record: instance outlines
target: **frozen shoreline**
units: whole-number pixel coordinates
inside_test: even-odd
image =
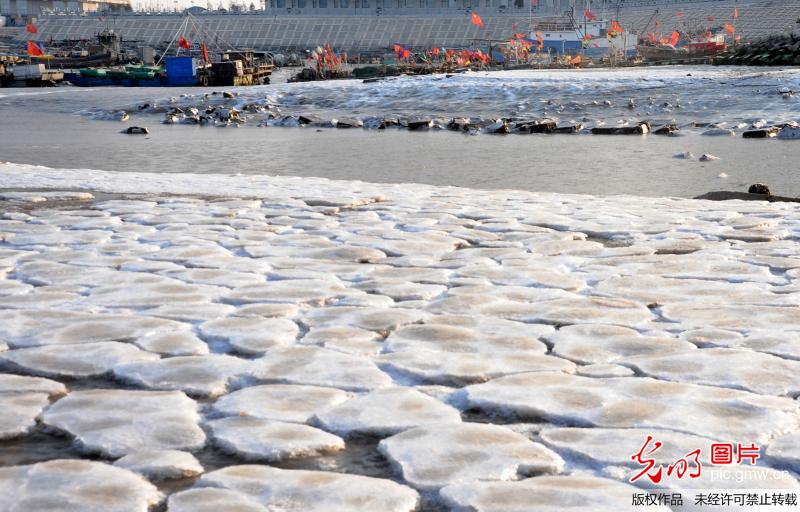
[[[762,456],[756,468],[735,467],[748,475],[723,477],[705,461],[701,480],[666,479],[669,489],[771,489],[798,493],[800,410],[800,208],[796,204],[476,190],[411,184],[391,185],[292,177],[125,173],[0,164],[0,189],[95,191],[132,196],[90,200],[71,193],[64,204],[48,194],[8,193],[7,204],[28,206],[0,212],[0,402],[8,413],[0,425],[0,439],[24,439],[52,428],[71,436],[80,452],[99,454],[100,462],[52,462],[65,455],[57,452],[27,462],[51,462],[0,471],[0,486],[26,487],[25,496],[0,495],[0,506],[49,496],[84,505],[97,497],[99,482],[112,481],[127,491],[101,510],[140,510],[165,498],[147,480],[186,478],[189,482],[169,497],[169,511],[179,512],[217,501],[261,512],[292,500],[298,510],[421,510],[492,510],[498,493],[518,505],[511,509],[558,510],[623,510],[643,488],[626,484],[638,466],[630,459],[650,434],[665,444],[656,461],[666,466],[697,447],[707,456],[711,440],[759,444]],[[198,477],[207,450],[227,452],[232,463]],[[377,440],[358,466],[343,463],[361,435]]]

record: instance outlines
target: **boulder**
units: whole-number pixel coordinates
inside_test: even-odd
[[[770,189],[769,189],[768,185],[761,183],[757,183],[750,186],[747,192],[753,194],[758,194],[771,195]]]
[[[149,130],[145,127],[131,126],[121,132],[124,134],[149,134]]]
[[[609,127],[596,127],[591,129],[591,133],[595,135],[642,135],[650,132],[650,125],[646,122],[641,122],[633,126],[626,126],[613,128]]]
[[[421,131],[430,129],[433,125],[432,119],[428,118],[414,118],[409,120],[407,124],[408,130],[413,131]]]
[[[781,130],[779,127],[773,127],[775,126],[766,128],[747,131],[743,133],[743,138],[772,138],[777,136]]]
[[[335,125],[336,128],[346,129],[351,128],[359,128],[363,127],[363,123],[361,120],[353,118],[344,118],[336,120]]]

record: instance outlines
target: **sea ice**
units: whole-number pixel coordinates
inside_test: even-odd
[[[539,324],[526,325],[509,323],[510,328],[501,327],[493,329],[490,321],[483,332],[474,328],[460,326],[457,320],[451,324],[445,319],[438,323],[435,317],[429,323],[408,325],[391,334],[384,343],[386,352],[415,352],[423,350],[429,351],[486,354],[495,354],[503,352],[513,354],[526,352],[532,354],[544,354],[547,346],[538,339],[542,334],[552,331],[552,327]]]
[[[328,307],[311,310],[303,317],[303,322],[311,327],[329,327],[350,326],[372,331],[383,332],[393,331],[404,325],[418,322],[428,317],[425,313],[415,309],[399,308]]]
[[[305,423],[309,421],[315,413],[345,401],[349,397],[348,393],[335,388],[299,385],[289,385],[277,384],[247,387],[221,397],[214,403],[213,408],[216,413],[232,416],[247,416],[286,422]]]
[[[85,391],[74,391],[51,406],[44,412],[43,420],[45,424],[72,434],[81,448],[85,451],[93,453],[97,452],[110,457],[119,457],[135,452],[146,450],[197,450],[205,445],[205,435],[198,425],[199,417],[196,403],[181,392],[118,390],[97,389]]]
[[[150,334],[136,339],[134,343],[141,348],[147,351],[169,356],[205,355],[209,353],[208,345],[191,332],[182,332],[167,332]]]
[[[314,345],[346,353],[367,356],[373,356],[379,354],[383,348],[383,344],[378,334],[374,332],[354,327],[342,326],[344,327],[331,327],[311,328],[307,334],[298,343],[305,345]]]
[[[220,341],[229,343],[234,350],[247,354],[262,354],[271,348],[293,344],[299,332],[299,328],[293,321],[283,318],[266,318],[253,316],[241,317],[232,317],[220,318],[203,323],[198,328],[200,333],[206,340],[211,342]]]
[[[119,459],[113,465],[142,475],[150,481],[157,481],[171,479],[179,479],[195,477],[203,473],[204,469],[197,459],[191,453],[175,450],[150,450],[130,453]]]
[[[377,365],[385,370],[408,375],[427,383],[461,386],[467,384],[487,381],[505,375],[524,372],[547,371],[563,371],[571,373],[575,371],[575,365],[571,362],[558,357],[522,351],[518,353],[502,352],[491,354],[488,350],[476,353],[435,351],[423,349],[415,349],[381,355],[376,361]]]
[[[796,431],[776,438],[771,441],[767,447],[766,451],[766,455],[776,466],[789,468],[796,473],[800,470],[800,432]]]
[[[377,390],[365,395],[354,397],[344,402],[317,413],[313,421],[326,430],[342,435],[364,434],[380,436],[388,436],[418,426],[436,424],[442,425],[460,423],[462,418],[458,411],[436,399],[412,389],[401,387],[391,387]]]
[[[275,462],[294,458],[314,456],[339,451],[345,449],[345,443],[341,438],[313,427],[296,423],[289,423],[248,416],[232,416],[208,422],[213,443],[224,452],[235,454],[247,460],[261,460]]]
[[[287,279],[270,281],[263,284],[241,287],[229,293],[224,297],[224,301],[231,304],[270,303],[290,303],[319,305],[344,293],[347,289],[336,281],[317,279]]]
[[[545,335],[545,339],[553,345],[552,354],[583,364],[594,364],[616,362],[620,359],[628,356],[666,354],[696,350],[696,346],[688,342],[674,338],[658,336],[648,336],[642,335],[636,330],[621,326],[597,324],[581,324],[566,326],[551,334]]]
[[[209,487],[205,488],[194,488],[184,491],[180,491],[169,496],[167,512],[218,512],[222,511],[239,512],[271,512],[266,508],[253,499],[244,494],[226,489]]]
[[[643,428],[666,429],[717,439],[744,439],[764,443],[774,436],[797,428],[800,423],[800,405],[790,399],[765,396],[737,390],[691,384],[660,381],[645,377],[595,379],[559,373],[542,372],[512,375],[464,388],[459,393],[465,407],[475,407],[491,413],[511,413],[521,417],[530,417],[574,425],[616,428]]]
[[[0,440],[12,438],[27,434],[36,425],[36,419],[49,403],[48,394],[44,393],[19,391],[21,392],[0,392],[0,408],[3,412],[0,416]]]
[[[626,358],[618,363],[634,368],[642,374],[669,381],[686,382],[739,389],[767,395],[792,396],[800,394],[800,361],[794,361],[748,350],[721,348],[710,348],[683,353],[643,356]]]
[[[627,505],[631,502],[631,495],[642,492],[634,486],[608,479],[582,475],[569,476],[541,476],[514,482],[499,481],[455,483],[441,490],[440,495],[443,502],[454,512],[526,512],[530,511],[543,512],[582,511],[590,509],[594,512],[616,512],[629,509]],[[657,506],[647,506],[648,510],[661,511],[669,511],[669,507]]]
[[[483,480],[513,480],[521,476],[544,473],[558,473],[564,468],[564,462],[558,455],[542,445],[531,441],[525,436],[498,425],[470,423],[421,426],[380,441],[378,448],[393,464],[406,482],[419,490],[435,490],[450,484]]]
[[[11,350],[0,353],[0,364],[4,364],[35,375],[58,377],[85,377],[98,376],[108,373],[119,365],[125,363],[158,360],[158,355],[143,351],[131,344],[115,342],[94,342],[71,345],[48,345],[29,348]]]
[[[169,390],[181,390],[191,395],[202,396],[218,396],[226,393],[232,380],[248,374],[254,366],[250,361],[223,354],[210,354],[201,356],[180,356],[154,360],[117,364],[113,369],[114,376],[124,381],[131,382],[150,389]]]
[[[418,494],[410,488],[388,480],[348,474],[319,471],[285,470],[262,465],[242,465],[228,467],[203,475],[195,486],[202,488],[227,489],[261,504],[268,510],[280,510],[284,512],[359,512],[363,511],[400,512],[411,512],[417,508]]]
[[[701,449],[700,462],[705,465],[709,460],[711,444],[717,442],[713,439],[684,433],[665,430],[628,428],[545,428],[539,434],[542,442],[566,458],[578,460],[591,465],[598,469],[607,466],[618,466],[639,467],[633,457],[647,441],[648,435],[653,438],[646,451],[653,448],[655,442],[662,443],[661,447],[649,456],[658,464],[669,465],[696,449]]]
[[[9,512],[57,511],[82,512],[145,512],[161,501],[162,497],[156,487],[140,476],[126,470],[98,462],[83,460],[70,460],[60,459],[23,466],[0,467],[0,509]]]
[[[350,391],[368,391],[393,384],[391,378],[380,370],[368,359],[322,348],[306,346],[278,348],[269,351],[262,357],[254,361],[253,375],[260,380],[275,383],[301,384],[332,387]]]

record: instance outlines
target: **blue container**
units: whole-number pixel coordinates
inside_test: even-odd
[[[185,57],[166,57],[165,63],[167,78],[167,84],[170,86],[195,86],[198,82],[196,74],[197,64],[193,57],[183,56]]]

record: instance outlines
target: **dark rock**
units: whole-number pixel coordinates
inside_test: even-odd
[[[616,127],[617,128],[600,127],[592,128],[591,133],[597,135],[642,135],[650,132],[650,125],[646,122],[642,122],[634,126]]]
[[[657,135],[669,135],[680,130],[675,123],[671,123],[663,126],[655,130],[653,133]]]
[[[556,122],[552,121],[535,121],[531,122],[518,123],[517,126],[519,133],[528,134],[534,134],[553,133],[557,126]]]
[[[224,98],[231,99],[235,97],[235,94],[227,91],[224,91],[222,94]]]
[[[573,125],[569,125],[557,127],[552,130],[552,133],[563,134],[572,134],[580,132],[583,128],[583,124],[579,123]]]
[[[447,130],[467,132],[471,129],[475,129],[479,128],[479,124],[475,122],[468,118],[453,118],[446,126]]]
[[[121,133],[130,134],[149,134],[149,130],[145,127],[132,126],[122,131],[124,132]]]
[[[509,125],[507,120],[503,119],[496,120],[485,128],[486,133],[495,134],[506,134],[510,133]]]
[[[771,195],[769,187],[765,184],[761,183],[757,183],[750,186],[747,193],[756,194],[760,194]]]
[[[430,129],[433,125],[433,121],[429,118],[415,118],[413,119],[409,119],[407,124],[408,130],[413,131],[419,131],[426,130]]]
[[[363,123],[361,120],[353,118],[344,118],[336,120],[335,127],[344,129],[351,128],[358,128],[363,127]]]
[[[301,125],[314,124],[319,124],[323,121],[318,116],[312,115],[299,115],[298,120]]]
[[[400,121],[396,118],[383,118],[378,128],[382,130],[387,128],[392,127],[400,126]]]
[[[771,138],[777,136],[780,131],[780,127],[770,127],[766,128],[747,131],[743,133],[743,138]]]

